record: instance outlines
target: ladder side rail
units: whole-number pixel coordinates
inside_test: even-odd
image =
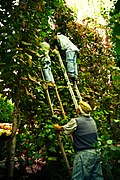
[[[51,110],[52,116],[54,115],[54,110],[53,112],[52,104],[49,93],[48,88],[49,87],[43,87],[45,90],[47,99]],[[45,81],[44,75],[42,69],[43,68],[39,68],[43,79]],[[47,85],[46,84],[46,86],[47,86]]]
[[[68,170],[68,173],[70,177],[71,175],[71,169],[66,155],[63,144],[61,140],[60,132],[59,134],[58,132],[59,144],[60,148],[63,155],[64,161]],[[60,107],[62,111],[63,118],[65,118],[66,117],[64,111],[64,110],[61,99],[60,98],[57,88],[56,86],[55,88],[56,93],[60,106]]]
[[[75,105],[75,109],[77,109],[78,104],[73,90],[71,86],[71,84],[68,77],[66,70],[61,57],[59,52],[57,52],[58,58],[62,69],[64,74],[65,79],[66,79],[69,90],[74,104]]]
[[[66,155],[63,144],[61,140],[60,134],[58,132],[59,144],[60,148],[63,155],[64,161],[66,165],[66,167],[68,171],[69,176],[71,176],[71,169]]]
[[[62,114],[65,119],[65,114],[64,110],[61,99],[56,86],[55,85],[55,89],[56,93],[59,103],[62,113]]]
[[[75,85],[74,85],[76,93],[79,99],[80,102],[82,100],[82,96],[81,96],[76,82],[75,81]]]

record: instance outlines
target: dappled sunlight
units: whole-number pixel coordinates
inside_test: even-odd
[[[101,16],[102,11],[106,11],[108,16],[109,16],[108,14],[111,8],[115,8],[114,7],[115,2],[117,2],[117,0],[113,1],[109,0],[101,0],[103,1],[97,0],[98,1],[94,0],[90,0],[92,1],[86,0],[82,1],[78,0],[73,0],[75,1],[70,0],[66,0],[66,2],[70,8],[71,7],[77,14],[78,20],[78,22],[82,22],[83,19],[87,17],[93,18],[94,19],[100,24],[101,24],[105,25],[106,23],[106,22],[102,15]]]

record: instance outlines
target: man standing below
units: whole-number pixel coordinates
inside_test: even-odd
[[[58,49],[60,46],[61,50],[64,50],[66,54],[66,56],[67,70],[68,76],[69,78],[75,81],[77,80],[78,73],[76,59],[77,59],[77,55],[79,50],[69,39],[69,38],[64,35],[60,33],[56,33],[58,34],[54,36],[54,39],[57,41]]]
[[[73,145],[75,153],[74,164],[73,162],[72,180],[101,180],[105,179],[103,177],[102,170],[100,162],[100,158],[98,150],[96,149],[97,139],[97,129],[96,124],[92,117],[91,118],[90,113],[92,110],[89,104],[81,100],[77,109],[77,113],[81,114],[80,115],[80,116],[76,118],[72,118],[67,124],[63,126],[59,126],[58,124],[55,124],[54,127],[55,130],[64,131],[65,134],[72,134],[73,138]]]

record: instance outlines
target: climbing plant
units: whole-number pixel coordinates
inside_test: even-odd
[[[46,40],[50,42],[51,50],[54,46],[54,42],[53,37],[54,33],[48,21],[50,16],[58,31],[60,31],[66,35],[77,45],[80,50],[78,59],[79,83],[78,87],[84,100],[88,101],[94,110],[92,115],[97,123],[101,146],[108,156],[108,160],[111,160],[111,165],[118,164],[117,159],[114,163],[110,158],[111,156],[108,152],[111,144],[113,148],[112,151],[113,158],[118,149],[114,149],[118,141],[118,136],[114,135],[115,128],[113,124],[115,119],[118,123],[119,113],[119,82],[115,80],[120,71],[115,69],[114,53],[112,48],[112,44],[107,41],[105,45],[96,28],[91,29],[88,24],[80,24],[75,22],[76,18],[71,10],[66,5],[64,1],[57,0],[51,1],[26,1],[22,0],[18,6],[15,6],[12,0],[8,2],[3,1],[1,2],[2,12],[1,21],[2,25],[1,30],[1,47],[0,78],[0,93],[8,99],[11,99],[15,106],[15,113],[19,114],[20,118],[20,122],[16,121],[19,126],[19,134],[17,135],[16,152],[15,156],[19,157],[18,161],[23,165],[21,161],[21,155],[25,157],[25,164],[24,171],[26,166],[31,168],[29,172],[33,172],[32,166],[36,159],[42,158],[40,168],[42,166],[45,159],[45,164],[49,164],[49,160],[59,160],[63,169],[60,169],[60,174],[62,170],[66,174],[65,167],[58,143],[58,137],[53,128],[53,124],[58,122],[62,124],[66,123],[70,118],[76,115],[73,103],[70,97],[69,91],[64,88],[59,90],[65,111],[67,119],[63,119],[58,112],[57,116],[52,117],[43,86],[44,82],[40,75],[39,67],[42,65],[40,59],[42,52],[40,49],[40,42]],[[52,70],[55,80],[57,86],[66,85],[64,78],[57,56],[50,51],[50,55],[52,63]],[[71,167],[73,151],[71,141],[64,135],[62,139]],[[49,92],[53,98],[53,102],[55,105],[55,93],[53,89]],[[64,64],[64,53],[61,53]],[[108,32],[107,39],[110,40],[110,36]]]

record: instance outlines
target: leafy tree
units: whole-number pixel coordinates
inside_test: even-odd
[[[120,30],[119,32],[120,26],[120,1],[118,0],[116,4],[115,5],[115,9],[113,10],[111,10],[110,14],[111,16],[109,26],[111,27],[112,31],[112,39],[114,43],[115,46],[114,49],[116,53],[116,58],[117,66],[120,67]]]
[[[1,45],[2,49],[1,50],[0,77],[1,81],[0,88],[0,93],[12,100],[15,105],[14,113],[16,116],[15,122],[19,125],[19,134],[17,135],[16,152],[16,156],[21,157],[21,153],[25,155],[26,159],[26,164],[32,164],[36,158],[44,157],[47,160],[56,156],[63,168],[60,172],[62,174],[67,174],[63,159],[58,143],[58,137],[53,128],[53,123],[59,123],[63,124],[72,117],[76,117],[76,114],[72,100],[69,92],[66,88],[60,89],[58,88],[64,108],[66,112],[67,119],[63,119],[61,115],[57,114],[56,118],[51,116],[50,109],[46,97],[44,87],[44,82],[42,78],[38,67],[42,66],[40,59],[42,53],[40,49],[40,42],[47,40],[53,49],[54,42],[53,37],[54,33],[50,27],[48,20],[50,16],[56,25],[57,30],[69,36],[72,41],[78,46],[80,50],[78,59],[79,81],[79,87],[82,97],[89,102],[94,110],[92,115],[97,122],[101,145],[105,159],[106,154],[111,165],[118,164],[117,159],[115,162],[111,161],[111,156],[110,145],[115,146],[118,141],[118,137],[114,133],[115,129],[113,126],[114,120],[119,118],[119,82],[115,80],[120,70],[112,67],[115,65],[113,49],[109,42],[110,36],[107,30],[107,41],[106,45],[103,44],[103,40],[98,33],[96,28],[90,30],[89,23],[82,25],[75,22],[75,17],[72,12],[66,5],[64,1],[57,0],[51,1],[20,1],[19,6],[14,6],[12,1],[7,2],[3,1],[1,3],[2,11],[1,22],[3,25],[1,29]],[[52,69],[57,87],[66,85],[62,71],[57,57],[51,51],[50,54],[52,62]],[[70,140],[66,136],[62,135],[62,140],[70,163],[72,166],[72,159],[73,151]],[[50,93],[53,104],[58,107],[53,88]],[[112,149],[112,157],[118,152],[118,149]],[[64,62],[64,53],[60,52]],[[43,154],[38,154],[40,149]],[[34,157],[29,162],[30,156]]]
[[[12,100],[15,105],[14,114],[17,115],[14,124],[19,125],[21,130],[22,126],[27,123],[31,132],[31,125],[34,129],[34,124],[37,120],[41,132],[37,128],[37,135],[29,136],[34,139],[34,138],[38,137],[38,142],[37,140],[36,145],[30,148],[28,154],[31,155],[30,151],[37,153],[43,144],[48,144],[49,140],[54,139],[55,135],[52,128],[51,134],[52,135],[48,136],[49,130],[52,127],[51,122],[51,115],[49,107],[45,97],[44,91],[42,86],[43,80],[42,82],[39,73],[40,73],[38,68],[41,64],[40,60],[38,60],[41,54],[39,47],[40,42],[44,40],[49,34],[51,30],[48,21],[49,16],[51,16],[53,12],[53,8],[57,8],[56,4],[59,3],[59,8],[63,7],[62,1],[56,1],[53,3],[49,3],[46,1],[37,2],[35,1],[21,1],[19,6],[14,6],[13,1],[7,2],[1,2],[2,13],[1,20],[2,25],[1,32],[1,48],[2,46],[1,53],[2,60],[1,63],[1,72],[0,76],[1,82],[0,86],[1,92],[3,96],[7,96],[7,98]],[[50,152],[56,149],[48,146]],[[13,176],[11,168],[9,176]],[[36,134],[33,128],[31,134]],[[20,117],[24,117],[22,119],[21,125],[20,122]],[[15,150],[15,140],[13,143]],[[39,54],[37,53],[37,49],[39,50]],[[25,145],[26,147],[26,141],[24,141]],[[9,167],[13,167],[13,163],[12,165]],[[12,154],[14,154],[11,149]],[[22,139],[22,136],[19,137]],[[31,143],[31,140],[28,142]],[[44,112],[46,109],[46,113]],[[45,16],[42,15],[45,14]]]

